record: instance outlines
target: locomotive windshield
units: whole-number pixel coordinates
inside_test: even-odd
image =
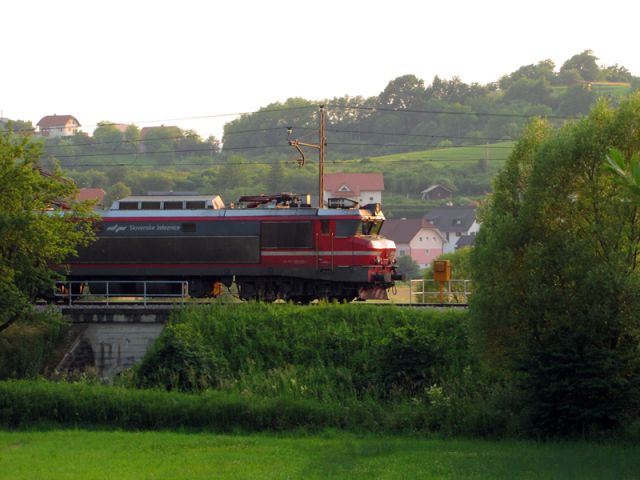
[[[356,235],[370,235],[375,236],[379,235],[383,222],[382,220],[363,220],[359,225],[357,230]]]
[[[356,235],[371,235],[376,236],[380,234],[383,222],[381,219],[373,220],[336,220],[336,237],[348,237]]]

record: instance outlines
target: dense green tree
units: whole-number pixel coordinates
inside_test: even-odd
[[[518,100],[522,100],[534,104],[552,105],[552,89],[549,82],[545,77],[538,80],[533,80],[526,78],[522,78],[512,83],[505,93],[503,100],[507,102]]]
[[[613,146],[624,152],[639,151],[640,94],[636,94],[614,111],[602,101],[586,119],[566,126],[555,133],[546,122],[536,121],[529,125],[513,151],[504,170],[496,178],[494,193],[482,216],[483,226],[472,254],[474,293],[471,311],[478,342],[490,363],[512,377],[522,387],[525,409],[531,422],[531,432],[548,435],[583,434],[593,429],[614,427],[639,415],[640,358],[637,346],[640,340],[640,325],[637,313],[640,307],[640,276],[637,265],[640,242],[640,213],[637,205],[626,200],[626,192],[603,167],[608,149]]]
[[[418,107],[421,102],[425,89],[423,80],[419,79],[414,75],[404,75],[391,81],[379,96],[378,101],[379,105],[387,108],[400,109],[408,109]]]
[[[117,182],[110,187],[106,192],[104,200],[104,204],[105,208],[110,208],[114,201],[121,199],[128,196],[132,193],[129,187],[125,183],[121,182]]]
[[[572,116],[583,115],[587,114],[594,103],[597,97],[595,93],[582,85],[574,85],[567,88],[566,92],[559,98],[559,105],[557,111],[560,115]]]
[[[504,91],[508,90],[513,83],[523,79],[535,81],[543,79],[552,82],[555,76],[555,64],[552,60],[548,59],[534,64],[523,66],[517,70],[508,75],[502,76],[498,83],[501,89]]]
[[[119,152],[124,139],[123,133],[117,128],[113,122],[105,121],[99,122],[93,133],[93,138],[92,142],[96,151],[100,153],[114,153]]]
[[[591,50],[586,50],[581,53],[573,56],[565,62],[560,69],[561,75],[564,71],[571,70],[575,70],[579,73],[582,80],[589,82],[597,80],[599,75],[600,70],[597,64],[598,59]]]
[[[414,279],[418,277],[420,268],[417,262],[415,262],[409,255],[405,255],[398,258],[397,269],[397,273],[401,274],[405,281]]]
[[[615,64],[604,68],[601,73],[604,78],[603,79],[610,82],[630,82],[632,78],[632,75],[626,67]]]
[[[285,172],[281,162],[275,162],[270,168],[269,173],[266,179],[266,188],[268,194],[272,194],[279,193],[286,190],[286,185]]]
[[[19,319],[29,317],[32,308],[31,303],[37,294],[51,288],[56,275],[49,266],[53,264],[62,264],[69,256],[74,254],[78,246],[86,244],[92,238],[92,225],[87,206],[68,201],[77,192],[74,183],[55,175],[43,172],[37,165],[42,149],[42,144],[30,142],[26,137],[16,136],[5,132],[0,135],[0,332]],[[56,207],[66,201],[71,208],[63,213]]]

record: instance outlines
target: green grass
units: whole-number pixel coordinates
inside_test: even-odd
[[[341,165],[341,169],[363,171],[371,169],[378,169],[394,162],[404,162],[407,168],[406,162],[415,162],[417,166],[426,163],[438,167],[469,164],[476,164],[480,158],[488,158],[492,166],[501,166],[507,158],[514,145],[513,140],[485,145],[481,145],[441,148],[437,148],[429,150],[399,153],[372,157],[368,157],[369,162],[356,162],[349,164]]]
[[[413,437],[358,435],[329,432],[314,436],[302,435],[222,435],[195,433],[55,430],[51,431],[0,432],[0,478],[13,479],[140,479],[168,478],[173,479],[271,479],[302,478],[319,479],[422,478],[489,479],[493,478],[526,479],[615,479],[636,478],[640,469],[640,446],[631,446],[574,442],[568,443],[502,442],[432,439]]]

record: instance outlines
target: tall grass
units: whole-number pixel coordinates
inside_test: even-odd
[[[68,325],[63,322],[59,313],[53,310],[45,310],[43,311],[34,311],[30,317],[12,325],[0,335],[0,380],[12,378],[35,378],[42,372],[48,359],[68,329]]]
[[[392,390],[415,392],[416,387],[429,387],[445,375],[458,374],[475,363],[468,344],[466,315],[459,312],[435,312],[370,306],[326,304],[310,307],[302,307],[287,305],[250,304],[246,305],[216,305],[179,312],[144,359],[138,371],[138,385],[190,391],[211,387],[242,393],[271,397],[285,395],[294,398],[311,398],[323,400],[341,400],[388,396]]]

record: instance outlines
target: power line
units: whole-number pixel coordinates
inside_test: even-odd
[[[317,104],[297,107],[267,108],[254,111],[244,112],[234,112],[196,116],[180,117],[160,119],[150,120],[140,120],[125,122],[100,122],[97,124],[93,124],[83,125],[86,127],[113,126],[123,124],[129,125],[146,124],[195,120],[200,120],[233,116],[238,116],[269,113],[288,111],[293,111],[309,109],[317,109]],[[24,133],[35,132],[36,127],[27,128],[12,130],[15,133]]]
[[[215,167],[235,166],[240,167],[250,167],[256,165],[275,165],[283,163],[287,164],[287,161],[252,161],[250,162],[199,163],[182,162],[165,165],[132,163],[109,163],[111,164],[99,163],[71,164],[62,164],[59,166],[70,169],[77,168],[107,166],[111,167],[122,166],[133,166],[143,168],[174,167],[193,166],[202,166],[210,168]],[[484,160],[491,162],[503,162],[507,160],[503,159],[488,159],[483,157],[461,158],[439,157],[430,157],[419,159],[389,159],[384,161],[385,164],[392,163],[414,163],[437,162],[452,162],[469,163]],[[325,160],[325,163],[336,164],[361,163],[361,159],[337,159],[333,160]],[[293,160],[291,160],[292,167],[298,168],[298,164]]]
[[[501,117],[510,118],[529,118],[542,117],[552,119],[561,119],[572,120],[579,119],[579,117],[571,116],[548,115],[542,114],[527,114],[505,113],[483,112],[446,111],[442,110],[401,109],[394,108],[380,107],[348,106],[328,104],[327,107],[335,108],[361,110],[365,110],[374,112],[377,111],[399,113],[437,114],[475,116]]]

